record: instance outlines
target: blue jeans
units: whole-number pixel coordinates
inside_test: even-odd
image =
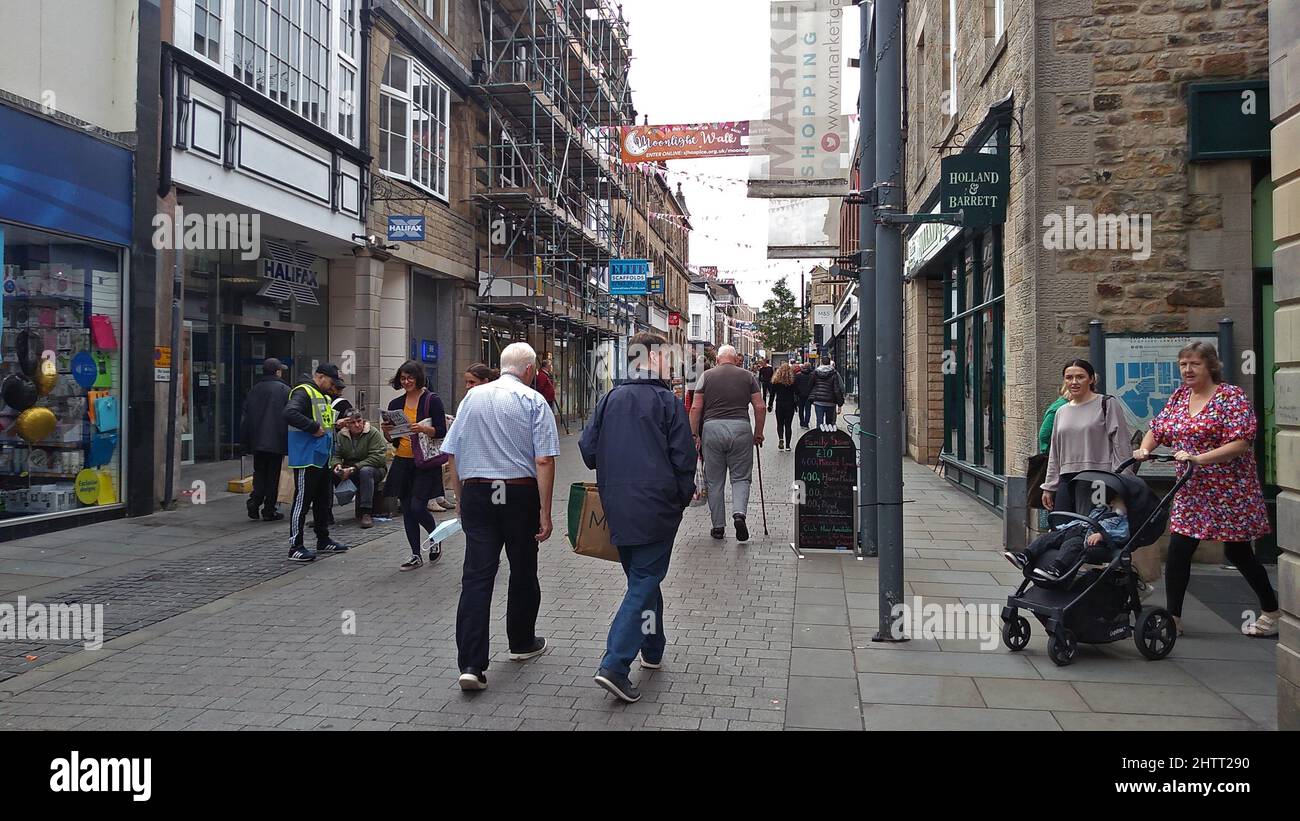
[[[798,411],[801,427],[808,428],[810,423],[811,415],[811,402],[805,399],[799,400]]]
[[[630,672],[631,664],[639,652],[649,662],[660,662],[667,644],[663,621],[663,601],[660,585],[667,575],[675,533],[669,538],[659,542],[639,545],[618,547],[621,562],[628,580],[627,592],[610,628],[606,653],[601,662],[601,668],[625,676]]]
[[[834,425],[836,422],[836,406],[814,405],[816,414],[817,426],[820,427],[824,424]]]

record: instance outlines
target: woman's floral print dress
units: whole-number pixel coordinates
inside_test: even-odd
[[[1228,462],[1212,465],[1198,465],[1192,478],[1180,491],[1173,501],[1170,519],[1170,531],[1193,538],[1227,542],[1246,542],[1271,531],[1264,502],[1253,449]],[[1253,440],[1257,432],[1257,422],[1249,400],[1241,388],[1223,382],[1202,410],[1194,416],[1189,411],[1190,388],[1185,385],[1178,388],[1151,424],[1151,431],[1158,444],[1200,455],[1237,440]],[[1187,466],[1180,462],[1178,476],[1182,476]]]

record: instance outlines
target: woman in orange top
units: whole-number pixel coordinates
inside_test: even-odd
[[[403,571],[422,567],[420,528],[432,533],[437,522],[428,508],[429,500],[443,495],[441,469],[421,469],[416,466],[410,435],[402,436],[395,441],[390,437],[391,425],[381,425],[385,437],[397,447],[391,470],[385,482],[385,494],[398,497],[412,557],[400,566]],[[388,411],[402,410],[414,434],[424,434],[440,439],[446,436],[446,419],[444,407],[439,397],[428,389],[423,368],[418,362],[409,359],[399,369],[390,383],[395,390],[404,392],[389,403]],[[429,563],[437,561],[441,554],[440,545],[430,545]],[[419,424],[421,419],[428,419],[433,425]]]

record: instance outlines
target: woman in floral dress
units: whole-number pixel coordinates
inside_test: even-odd
[[[1144,460],[1158,444],[1174,448],[1176,461],[1196,464],[1196,472],[1174,498],[1170,518],[1171,537],[1166,567],[1168,609],[1174,614],[1180,632],[1183,601],[1189,581],[1192,557],[1202,538],[1224,543],[1226,557],[1246,579],[1258,597],[1263,615],[1242,630],[1246,635],[1256,637],[1277,635],[1280,615],[1278,600],[1265,570],[1253,551],[1252,540],[1271,532],[1252,448],[1258,425],[1249,401],[1240,387],[1221,383],[1222,369],[1215,347],[1199,341],[1183,348],[1178,355],[1183,382],[1151,424],[1134,458]]]

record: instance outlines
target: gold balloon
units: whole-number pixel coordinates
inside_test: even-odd
[[[49,394],[56,386],[58,382],[58,373],[56,364],[49,360],[43,360],[39,366],[37,373],[33,378],[39,396],[44,396]]]
[[[50,409],[45,407],[33,407],[22,412],[16,421],[15,426],[20,436],[28,442],[33,443],[43,440],[52,434],[56,425],[56,417]]]

